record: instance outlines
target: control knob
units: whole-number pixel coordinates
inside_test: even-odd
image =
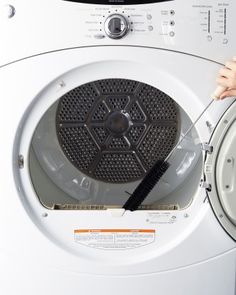
[[[126,35],[128,33],[129,29],[129,23],[125,17],[123,15],[119,14],[112,14],[106,19],[105,24],[105,31],[108,36],[109,37],[113,39],[120,39]]]

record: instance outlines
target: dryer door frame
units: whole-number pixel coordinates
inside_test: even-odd
[[[223,115],[215,129],[209,143],[213,149],[213,153],[207,153],[204,170],[205,174],[205,180],[211,189],[208,192],[209,199],[216,216],[220,223],[229,235],[236,241],[236,200],[235,196],[236,192],[236,102],[234,102]]]
[[[2,90],[5,94],[5,107],[0,118],[3,127],[8,122],[7,128],[3,128],[2,135],[4,142],[2,147],[4,175],[15,175],[6,178],[1,189],[7,197],[3,199],[2,208],[9,208],[21,216],[19,223],[24,228],[28,223],[27,238],[32,236],[31,240],[37,240],[37,232],[24,216],[25,212],[42,233],[55,244],[69,253],[72,258],[72,263],[76,263],[75,270],[80,266],[84,273],[94,273],[116,275],[147,273],[186,266],[186,262],[179,253],[179,244],[184,254],[186,251],[192,255],[187,265],[198,263],[232,249],[234,244],[218,223],[206,199],[205,191],[201,188],[198,183],[192,196],[193,200],[190,206],[175,211],[175,222],[169,223],[152,224],[149,216],[161,216],[162,212],[156,211],[139,211],[134,213],[126,212],[124,217],[114,218],[114,210],[96,210],[92,212],[87,210],[49,210],[43,207],[39,201],[33,188],[29,173],[29,149],[33,133],[38,123],[47,109],[55,102],[57,98],[76,86],[99,78],[120,77],[140,80],[161,89],[174,98],[186,110],[193,122],[209,102],[211,90],[215,87],[214,77],[220,66],[215,63],[199,58],[177,53],[155,49],[147,49],[131,47],[121,47],[117,46],[67,50],[43,55],[28,59],[1,69],[0,74],[2,81]],[[128,258],[126,252],[101,251],[79,246],[74,240],[73,229],[83,228],[87,229],[108,228],[121,228],[125,227],[137,229],[147,228],[158,229],[158,237],[155,242],[151,244],[144,255],[142,247],[132,250]],[[209,141],[211,132],[206,121],[212,125],[216,123],[229,105],[229,99],[223,102],[214,104],[196,126],[198,130],[201,142]],[[193,246],[204,237],[208,235],[209,231],[212,233],[207,244],[198,251]],[[79,77],[75,85],[71,82],[70,75],[74,75],[78,69]],[[24,167],[18,167],[19,154],[24,156]],[[16,192],[10,193],[15,186],[21,199],[17,201]],[[68,255],[65,261],[60,260],[63,265],[68,265]],[[167,211],[167,217],[172,217],[172,211]],[[9,114],[6,109],[12,110],[10,121]],[[21,204],[26,209],[21,211]],[[80,263],[71,253],[76,255]],[[11,81],[15,81],[14,88]],[[10,213],[5,209],[6,214]]]

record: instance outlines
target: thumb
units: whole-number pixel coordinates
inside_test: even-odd
[[[236,96],[236,89],[230,89],[232,90],[228,90],[224,92],[223,93],[220,97],[221,100],[227,97],[231,97]]]

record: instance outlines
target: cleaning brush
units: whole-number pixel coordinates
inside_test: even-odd
[[[138,208],[149,194],[158,182],[168,169],[170,165],[167,161],[162,160],[158,160],[150,170],[145,176],[141,183],[139,184],[132,194],[123,207],[126,211],[127,210],[133,211],[138,209]]]
[[[219,85],[211,97],[212,99],[203,111],[189,128],[186,132],[180,139],[169,154],[166,159],[158,160],[154,165],[148,172],[144,178],[137,187],[131,195],[123,207],[123,209],[133,211],[137,210],[138,208],[147,197],[152,190],[156,185],[168,169],[170,165],[168,161],[180,144],[194,127],[200,119],[216,99],[218,101],[221,95],[226,89],[226,88]]]

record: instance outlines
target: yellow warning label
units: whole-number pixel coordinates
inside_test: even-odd
[[[108,250],[117,250],[132,249],[140,247],[145,246],[154,242],[155,241],[156,231],[152,229],[75,229],[74,232],[74,236],[75,242],[92,248]]]

